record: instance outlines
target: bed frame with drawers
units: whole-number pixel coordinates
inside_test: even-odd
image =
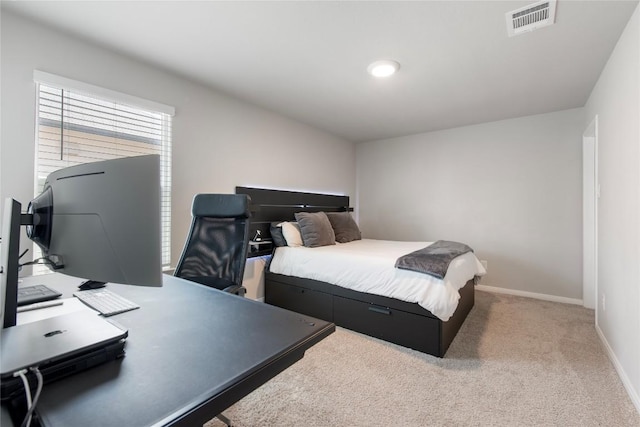
[[[454,315],[447,321],[443,321],[416,303],[411,303],[391,298],[351,290],[327,283],[309,279],[277,274],[267,271],[265,275],[265,302],[277,306],[334,323],[338,326],[439,357],[443,357],[474,304],[474,281],[470,279],[460,291],[460,299]],[[248,194],[252,200],[253,209],[252,222],[252,236],[258,229],[263,239],[268,241],[270,237],[269,227],[272,222],[294,220],[295,212],[340,211],[349,210],[349,197],[333,195],[240,187],[236,187],[236,193]]]

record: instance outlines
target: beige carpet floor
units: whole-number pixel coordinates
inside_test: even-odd
[[[280,426],[640,426],[640,418],[605,352],[594,328],[594,312],[577,306],[477,291],[475,306],[443,359],[430,356],[340,328],[333,334],[309,350],[303,359],[224,412],[239,427]],[[217,427],[223,424],[213,419],[205,427]]]

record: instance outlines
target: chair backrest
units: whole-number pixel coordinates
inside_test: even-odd
[[[229,286],[242,284],[248,249],[250,217],[250,197],[243,194],[199,194],[194,197],[192,208],[192,221],[190,231],[183,252],[173,275],[221,289],[225,289]]]

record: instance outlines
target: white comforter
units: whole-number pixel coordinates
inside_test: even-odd
[[[452,260],[443,281],[429,275],[395,268],[395,263],[398,257],[428,246],[431,242],[402,242],[364,239],[351,242],[314,248],[300,247],[278,247],[270,264],[270,271],[274,273],[322,281],[357,291],[379,295],[419,304],[445,322],[454,314],[460,296],[458,290],[476,275],[480,276],[487,273],[472,251]]]

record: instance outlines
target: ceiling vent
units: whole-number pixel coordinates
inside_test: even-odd
[[[555,20],[556,0],[544,0],[506,13],[507,28],[509,37],[536,30],[543,27],[548,26],[553,24]]]

